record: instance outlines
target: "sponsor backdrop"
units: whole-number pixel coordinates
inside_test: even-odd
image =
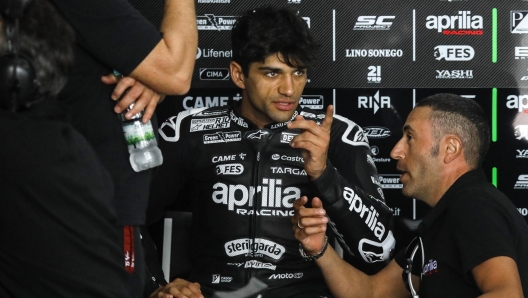
[[[321,62],[307,74],[309,79],[300,103],[316,109],[324,109],[330,104],[335,105],[337,113],[353,120],[367,130],[373,158],[376,162],[388,205],[394,209],[394,215],[411,219],[419,219],[429,210],[425,204],[403,196],[395,161],[390,159],[390,151],[401,135],[401,128],[415,103],[426,96],[441,92],[449,92],[472,98],[480,103],[489,116],[492,133],[492,143],[484,167],[489,179],[512,200],[522,215],[528,220],[528,0],[495,1],[477,0],[431,0],[397,1],[361,0],[355,1],[321,0],[196,0],[199,42],[192,88],[186,96],[168,97],[158,108],[158,119],[162,121],[182,110],[208,106],[223,106],[234,100],[239,100],[241,95],[229,78],[228,66],[231,58],[230,43],[230,30],[238,15],[245,10],[264,4],[287,6],[297,11],[303,17],[322,46]],[[158,27],[163,14],[163,0],[129,0],[132,4]]]

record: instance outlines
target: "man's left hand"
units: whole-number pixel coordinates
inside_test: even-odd
[[[323,120],[320,126],[313,121],[306,120],[300,115],[296,116],[295,120],[287,124],[289,129],[301,129],[301,133],[293,138],[289,145],[293,148],[298,148],[302,149],[302,154],[304,161],[306,173],[314,180],[320,177],[326,167],[327,154],[330,140],[331,125],[333,120],[333,107],[331,104],[327,109],[325,118]]]

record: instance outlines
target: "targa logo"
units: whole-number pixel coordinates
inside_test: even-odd
[[[524,174],[523,175],[519,175],[518,178],[517,182],[515,184],[514,189],[528,189],[528,175]]]
[[[467,61],[472,60],[475,54],[474,50],[471,46],[467,45],[439,45],[434,48],[434,56],[436,60],[440,60],[445,59],[445,61]]]
[[[393,23],[391,20],[395,19],[395,16],[359,16],[354,26],[353,30],[390,30]]]
[[[305,107],[307,107],[313,109],[323,109],[323,103],[324,105],[323,96],[321,95],[302,95],[299,101],[299,105],[304,108]]]
[[[197,30],[217,30],[219,31],[224,30],[231,30],[233,25],[236,21],[236,16],[216,16],[213,14],[206,14],[203,16],[197,16]]]
[[[379,89],[375,94],[374,96],[359,96],[358,99],[358,108],[369,108],[373,109],[373,114],[377,114],[375,113],[381,108],[390,108],[391,103],[390,102],[390,97],[388,96],[380,96],[379,93]]]
[[[426,29],[436,29],[438,33],[441,33],[445,35],[483,35],[483,20],[482,16],[478,15],[471,16],[471,11],[459,11],[456,16],[447,16],[449,15],[435,16],[431,15],[426,18]]]
[[[528,11],[524,10],[517,10],[515,11],[511,11],[511,27],[511,33],[521,34],[525,34],[528,33]]]

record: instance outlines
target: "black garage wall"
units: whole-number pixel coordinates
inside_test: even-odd
[[[229,78],[228,67],[231,55],[230,46],[230,29],[237,15],[243,11],[264,4],[287,6],[299,12],[323,46],[320,65],[309,72],[309,80],[300,104],[323,110],[330,104],[335,104],[337,113],[351,119],[362,126],[368,133],[372,154],[375,159],[389,206],[394,207],[394,215],[414,219],[420,219],[428,209],[423,203],[403,197],[395,162],[388,154],[401,135],[401,127],[416,101],[437,92],[449,92],[473,98],[482,105],[489,116],[493,141],[484,166],[489,179],[512,200],[522,215],[528,220],[528,0],[493,1],[479,0],[416,0],[412,1],[348,0],[196,0],[199,46],[192,86],[188,95],[168,98],[157,108],[159,122],[185,109],[208,106],[227,105],[231,100],[240,100],[240,94]],[[133,5],[158,27],[163,14],[163,0],[129,0]]]

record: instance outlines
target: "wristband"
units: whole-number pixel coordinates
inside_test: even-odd
[[[314,261],[320,258],[325,252],[328,246],[328,238],[326,235],[325,238],[324,243],[322,248],[317,254],[313,255],[307,255],[303,248],[302,244],[299,244],[299,250],[302,257],[305,261]]]

